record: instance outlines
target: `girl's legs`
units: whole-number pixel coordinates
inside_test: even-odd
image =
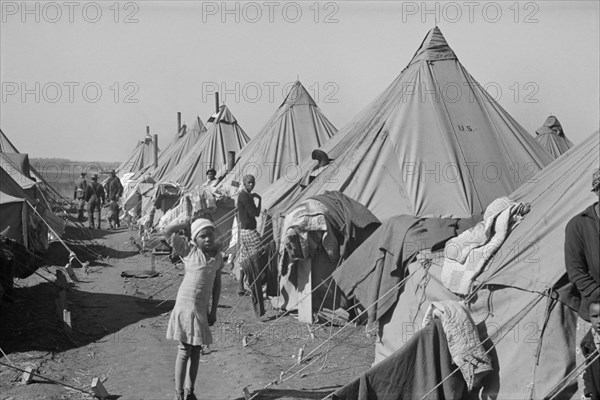
[[[186,389],[187,393],[193,393],[199,367],[200,356],[201,354],[202,346],[191,346],[191,353],[190,360],[188,363],[188,374],[186,384]]]
[[[178,351],[175,366],[175,389],[177,394],[183,399],[184,388],[185,378],[187,370],[188,360],[191,356],[191,350],[192,346],[181,342],[178,346]]]
[[[187,393],[193,393],[198,370],[200,357],[202,346],[194,346],[181,342],[178,346],[178,352],[175,367],[175,381],[176,391],[178,394],[182,394],[183,399],[184,384],[185,384]]]

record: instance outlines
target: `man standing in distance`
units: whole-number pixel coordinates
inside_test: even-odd
[[[78,221],[82,222],[84,220],[85,198],[85,194],[88,184],[85,178],[87,172],[81,172],[80,177],[76,182],[74,193],[74,200],[77,200],[78,216]]]
[[[107,197],[107,202],[118,202],[123,193],[123,187],[121,182],[118,176],[116,176],[116,172],[113,168],[110,172],[111,176],[105,185],[105,190]],[[119,214],[118,216],[118,212],[114,220],[116,227],[120,227]]]
[[[118,201],[122,195],[123,191],[123,187],[119,177],[116,176],[116,172],[113,168],[110,172],[111,175],[105,185],[105,190],[109,201],[113,200]]]
[[[92,182],[87,186],[85,194],[85,199],[88,203],[88,210],[89,228],[95,228],[94,219],[94,213],[96,210],[98,219],[97,228],[100,229],[101,227],[101,206],[103,206],[105,202],[105,194],[104,189],[100,183],[98,183],[98,174],[93,174],[91,178]]]

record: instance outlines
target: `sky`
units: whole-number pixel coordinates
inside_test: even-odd
[[[407,65],[428,31],[437,24],[466,70],[532,135],[550,113],[560,120],[568,138],[576,144],[600,128],[599,78],[600,38],[598,1],[463,1],[441,2],[401,1],[266,1],[262,2],[176,1],[21,2],[0,0],[0,127],[19,150],[33,157],[56,157],[82,161],[125,161],[150,125],[150,133],[159,135],[159,146],[164,148],[176,133],[178,110],[188,124],[198,115],[205,122],[215,109],[214,93],[216,89],[249,137],[254,137],[281,103],[291,84],[299,78],[330,120],[339,130],[389,85]]]

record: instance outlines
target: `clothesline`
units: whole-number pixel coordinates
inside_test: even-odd
[[[414,275],[423,266],[420,266],[411,273],[391,288],[377,299],[370,305],[358,314],[356,317],[349,321],[336,332],[329,337],[323,342],[305,356],[305,358],[309,358],[312,355],[324,345],[329,342],[335,337],[356,321],[383,298],[394,291],[406,283],[410,277]],[[296,364],[281,373],[279,378],[269,383],[251,397],[249,400],[253,399],[266,389],[271,386],[278,383],[279,379],[282,382],[292,378],[312,365],[323,356],[331,351],[336,347],[343,343],[343,340],[330,349],[325,353],[323,353],[318,356],[308,364],[284,380],[281,378],[298,365]],[[326,278],[321,284],[327,282]],[[344,340],[349,336],[351,335],[347,335]]]
[[[579,376],[579,371],[588,365],[591,364],[600,358],[600,350],[597,348],[592,352],[572,371],[568,374],[551,389],[542,399],[547,400],[553,400],[574,380]],[[550,394],[553,396],[549,398]]]

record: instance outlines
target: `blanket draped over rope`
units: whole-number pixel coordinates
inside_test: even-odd
[[[347,385],[333,393],[333,400],[362,400],[381,399],[418,400],[424,397],[428,400],[447,400],[464,399],[467,395],[467,387],[460,373],[454,373],[457,367],[453,363],[440,319],[435,319],[409,339],[403,347]],[[438,386],[433,392],[427,393]],[[437,385],[444,380],[443,384]]]
[[[481,219],[481,215],[466,219],[441,219],[435,218],[423,219],[405,215],[400,215],[387,220],[334,272],[333,276],[336,282],[348,297],[354,296],[365,308],[376,302],[369,313],[369,323],[376,321],[382,316],[393,306],[402,290],[401,286],[389,291],[395,286],[406,276],[406,267],[418,252],[424,249],[430,249],[442,246],[449,239],[474,225]],[[383,293],[389,293],[382,298]]]
[[[484,219],[472,228],[464,232],[457,237],[448,241],[445,248],[445,258],[441,277],[443,285],[455,293],[462,295],[470,294],[472,284],[486,263],[504,242],[509,233],[521,220],[523,215],[529,211],[529,206],[512,201],[505,196],[497,199],[488,206],[484,214]]]
[[[422,326],[426,327],[435,316],[441,320],[444,332],[448,340],[448,347],[453,361],[460,369],[469,391],[475,387],[479,387],[482,380],[493,369],[491,359],[485,350],[481,342],[477,329],[473,320],[463,303],[455,301],[437,301],[431,303],[422,322]]]

